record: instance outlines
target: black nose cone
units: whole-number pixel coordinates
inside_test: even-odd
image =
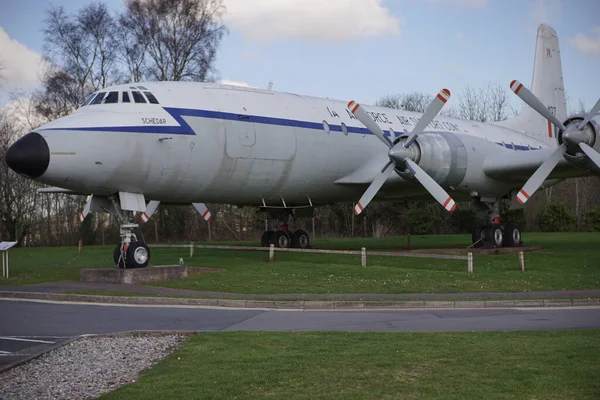
[[[35,179],[43,175],[48,167],[50,159],[50,153],[48,145],[45,139],[38,133],[32,132],[17,140],[6,152],[5,159],[8,166],[16,172]]]

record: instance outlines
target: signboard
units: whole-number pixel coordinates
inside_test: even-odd
[[[18,242],[0,242],[0,251],[6,251],[15,246]]]
[[[8,254],[8,250],[13,247],[18,243],[16,242],[0,242],[0,255],[2,259],[2,268],[3,278],[8,278],[9,276],[9,267],[8,260],[9,262]]]

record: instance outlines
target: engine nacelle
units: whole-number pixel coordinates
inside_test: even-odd
[[[407,149],[412,154],[410,158],[416,163],[430,176],[442,186],[456,186],[462,182],[467,172],[467,151],[463,143],[456,135],[446,132],[438,133],[424,133],[419,135],[417,140]],[[411,178],[411,175],[398,171],[400,175],[406,178]],[[398,142],[407,138],[399,138]]]
[[[557,141],[559,145],[565,144],[567,147],[567,151],[564,156],[567,161],[579,167],[592,172],[600,173],[600,168],[593,163],[582,151],[578,145],[581,142],[585,143],[600,153],[600,140],[597,140],[600,132],[600,128],[595,121],[591,120],[583,128],[574,133],[566,133],[562,130],[558,130]],[[582,115],[575,115],[570,117],[564,122],[564,126],[568,128],[575,125],[578,125],[586,118]]]

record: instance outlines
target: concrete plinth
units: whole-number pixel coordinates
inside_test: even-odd
[[[116,283],[132,284],[158,282],[163,281],[180,279],[188,277],[188,271],[186,266],[156,266],[136,269],[107,268],[97,269],[82,269],[80,272],[80,281],[89,282]]]

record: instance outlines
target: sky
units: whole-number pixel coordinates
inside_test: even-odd
[[[530,86],[537,28],[540,23],[547,23],[557,31],[560,42],[566,95],[574,108],[581,99],[589,110],[600,96],[600,1],[596,0],[223,0],[228,10],[223,20],[230,31],[220,44],[216,65],[220,80],[265,88],[273,81],[275,90],[371,104],[384,95],[416,91],[433,94],[446,87],[453,92],[452,104],[467,85],[476,88],[486,87],[490,82],[508,86],[514,78]],[[39,86],[40,56],[44,52],[42,28],[48,4],[61,5],[69,12],[75,12],[90,0],[0,0],[0,58],[3,62],[5,79],[0,96],[0,106],[9,99],[8,93],[17,89],[32,90]],[[100,0],[116,12],[123,9],[123,0]],[[513,95],[512,106],[519,106],[519,100]]]

